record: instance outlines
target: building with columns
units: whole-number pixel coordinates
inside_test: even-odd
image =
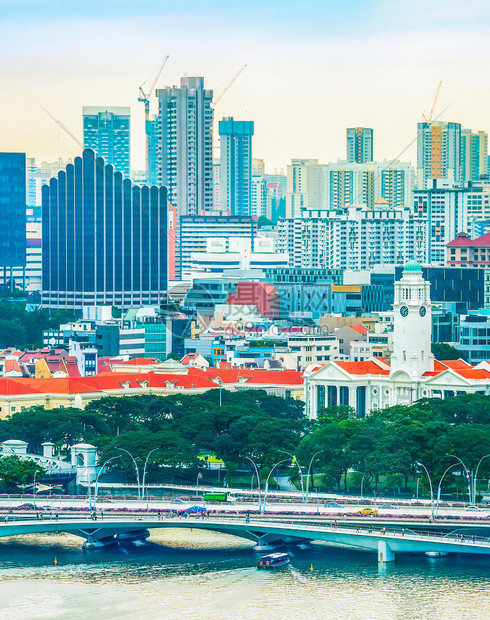
[[[397,405],[410,405],[422,398],[446,398],[462,393],[478,393],[490,395],[490,363],[484,360],[475,367],[462,360],[437,361],[431,353],[431,335],[432,317],[429,284],[422,276],[422,269],[416,261],[409,261],[405,266],[401,280],[396,282],[393,309],[393,350],[390,358],[373,358],[358,362],[331,361],[324,365],[311,366],[305,370],[305,396],[307,415],[314,420],[322,408],[335,405],[347,405],[353,407],[361,418],[371,411]]]

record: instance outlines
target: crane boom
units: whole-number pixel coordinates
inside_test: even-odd
[[[149,167],[149,145],[148,122],[150,119],[150,97],[153,93],[157,82],[170,56],[166,55],[147,93],[143,89],[145,82],[139,87],[140,96],[138,97],[138,101],[144,103],[145,114],[146,152],[146,167],[147,179],[148,181]]]
[[[433,115],[438,98],[439,94],[442,84],[442,80],[441,80],[438,85],[436,91],[432,107],[430,112],[429,117],[426,117],[425,112],[423,115],[424,120],[428,123],[432,122]]]
[[[240,69],[233,77],[222,92],[218,97],[213,103],[213,107],[215,107],[222,98],[246,68],[248,64],[244,64]]]

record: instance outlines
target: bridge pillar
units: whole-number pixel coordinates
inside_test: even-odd
[[[382,540],[378,540],[378,562],[382,563],[395,561],[395,554],[386,542]]]

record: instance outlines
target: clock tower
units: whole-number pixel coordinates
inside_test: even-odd
[[[423,279],[421,266],[415,261],[411,260],[406,264],[400,281],[395,282],[394,302],[393,307],[394,312],[393,323],[393,352],[391,358],[391,374],[403,369],[414,378],[423,375],[426,371],[434,371],[434,357],[431,352],[431,343],[432,327],[430,293],[430,283]]]

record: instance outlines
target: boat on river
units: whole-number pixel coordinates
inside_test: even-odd
[[[259,561],[257,567],[260,569],[272,569],[284,566],[290,564],[290,559],[288,553],[282,553],[278,552],[262,556]]]

